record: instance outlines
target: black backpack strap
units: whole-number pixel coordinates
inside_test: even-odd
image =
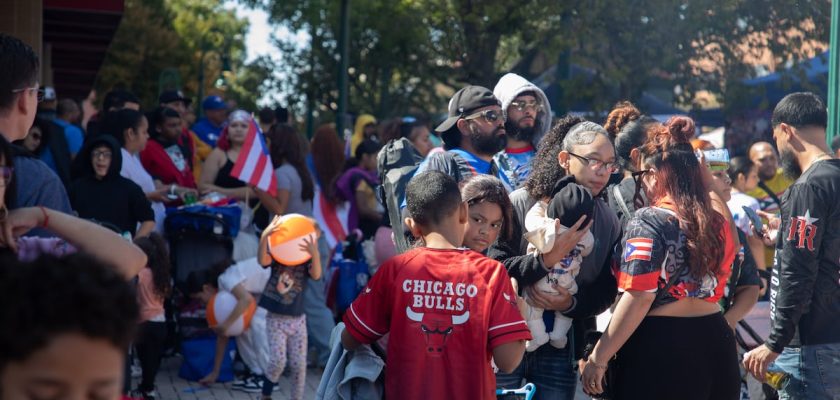
[[[774,201],[778,206],[781,209],[782,204],[781,201],[777,195],[768,187],[764,181],[760,181],[758,185],[761,189],[765,191]]]

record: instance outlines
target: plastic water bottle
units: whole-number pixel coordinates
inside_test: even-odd
[[[782,372],[774,372],[768,371],[765,375],[766,383],[777,391],[782,389],[790,380],[790,375],[786,373]]]
[[[222,224],[219,220],[215,220],[217,221],[214,221],[213,229],[213,233],[217,235],[222,235],[224,230]],[[221,219],[223,217],[220,213],[215,216]]]

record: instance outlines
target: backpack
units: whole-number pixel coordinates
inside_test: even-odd
[[[402,220],[400,207],[405,198],[406,186],[415,173],[419,165],[423,161],[423,157],[406,137],[389,141],[379,152],[377,156],[377,168],[380,180],[380,184],[377,191],[380,201],[385,209],[393,231],[393,235],[398,255],[404,252],[410,247]]]

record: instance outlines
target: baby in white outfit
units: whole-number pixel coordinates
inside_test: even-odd
[[[554,189],[554,196],[547,202],[541,199],[528,212],[525,218],[526,238],[529,242],[528,253],[548,253],[554,246],[556,238],[575,224],[580,217],[586,215],[588,219],[581,225],[584,229],[591,220],[594,208],[594,200],[589,190],[577,184],[571,175],[560,180]],[[559,262],[552,266],[546,266],[548,274],[534,285],[535,289],[546,293],[557,294],[554,285],[565,288],[573,295],[578,292],[575,278],[579,272],[582,259],[591,252],[594,244],[594,238],[591,232],[587,232],[572,251]],[[571,326],[572,319],[555,310],[554,326],[551,332],[547,333],[547,329],[543,320],[543,309],[529,305],[526,320],[533,338],[526,345],[526,351],[533,351],[548,342],[556,348],[564,348],[567,343],[567,333]],[[560,219],[560,228],[556,228],[555,219]]]

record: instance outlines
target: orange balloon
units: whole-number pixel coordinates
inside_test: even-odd
[[[294,266],[302,264],[310,260],[312,256],[306,251],[301,249],[305,238],[309,238],[314,243],[317,239],[317,234],[314,222],[309,218],[299,214],[288,214],[281,217],[281,223],[269,234],[268,239],[269,252],[274,260],[283,265],[290,266]]]

